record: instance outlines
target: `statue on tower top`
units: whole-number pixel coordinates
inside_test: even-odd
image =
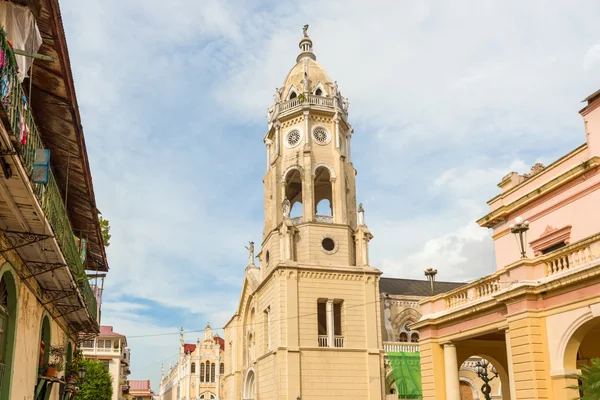
[[[254,243],[255,242],[251,241],[249,242],[249,246],[245,246],[249,253],[249,265],[254,265]]]
[[[184,345],[184,338],[183,327],[181,327],[180,330],[180,345],[183,349]]]
[[[309,26],[307,23],[305,26],[304,24],[303,31],[303,35],[304,37],[308,37],[307,31],[309,27]]]

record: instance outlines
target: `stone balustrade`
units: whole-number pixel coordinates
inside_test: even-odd
[[[419,348],[419,343],[413,342],[383,342],[383,348],[386,353],[391,352],[419,352],[420,346]]]

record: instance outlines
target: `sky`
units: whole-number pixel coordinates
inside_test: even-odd
[[[60,0],[98,207],[110,222],[112,238],[108,252],[110,271],[106,280],[101,322],[128,336],[132,362],[130,379],[149,379],[157,392],[162,364],[176,363],[180,326],[186,330],[186,342],[195,342],[208,322],[215,328],[222,327],[235,311],[246,265],[248,240],[260,243],[262,234],[266,112],[296,58],[303,25],[307,23],[317,58],[350,102],[350,120],[354,128],[352,160],[357,171],[357,200],[364,204],[366,222],[374,236],[370,248],[371,264],[384,272],[384,276],[422,279],[425,267],[435,267],[440,281],[467,281],[495,271],[491,234],[474,221],[487,213],[486,201],[499,193],[498,182],[510,171],[525,173],[537,162],[547,164],[586,141],[579,113],[583,98],[600,88],[600,41],[596,32],[600,5],[597,1],[482,1],[334,0],[324,1],[188,0]]]

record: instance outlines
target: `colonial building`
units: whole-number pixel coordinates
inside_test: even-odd
[[[387,278],[381,277],[380,283],[382,334],[384,355],[386,400],[394,400],[399,398],[406,399],[420,399],[422,395],[421,373],[420,366],[420,333],[412,327],[418,322],[422,316],[419,302],[429,297],[434,293],[444,293],[458,288],[465,285],[464,283],[444,282],[434,282],[432,287],[429,281],[420,280]],[[481,391],[482,381],[477,377],[476,370],[477,362],[482,360],[478,357],[471,357],[462,363],[459,372],[461,399],[486,399]],[[501,389],[499,380],[492,380],[491,385],[491,394],[494,399],[501,399]]]
[[[104,363],[112,378],[113,386],[113,400],[124,400],[130,389],[127,377],[130,373],[130,350],[127,346],[126,336],[113,331],[113,326],[100,326],[100,333],[95,339],[85,340],[81,343],[81,349],[83,354],[86,359],[94,359]]]
[[[363,209],[356,204],[355,170],[351,158],[352,127],[348,119],[348,100],[340,94],[337,84],[316,60],[306,26],[296,62],[275,95],[275,102],[268,111],[268,128],[264,138],[267,162],[264,180],[264,227],[258,265],[255,264],[254,243],[250,242],[248,264],[237,309],[225,327],[225,377],[223,398],[230,400],[250,399],[382,399],[384,392],[379,290],[380,271],[370,266],[367,248],[372,237],[365,223]]]
[[[536,164],[527,175],[511,172],[498,183],[501,193],[489,201],[490,212],[478,221],[479,225],[493,230],[497,269],[495,273],[457,289],[421,301],[422,319],[411,328],[419,331],[424,399],[460,400],[459,366],[472,355],[481,356],[493,363],[499,375],[503,399],[570,399],[579,397],[578,390],[569,388],[577,385],[577,379],[572,378],[583,364],[600,355],[600,222],[600,90],[586,99],[587,104],[580,112],[584,121],[586,142],[547,166]]]
[[[66,377],[73,374],[71,362],[79,334],[93,337],[99,331],[99,294],[92,289],[85,271],[106,272],[108,268],[81,121],[76,98],[66,41],[57,0],[0,1],[0,113],[0,399],[58,399]],[[66,362],[66,368],[53,368],[60,365],[57,361]]]
[[[161,400],[194,400],[198,399],[217,400],[222,398],[223,380],[225,366],[223,357],[225,346],[224,340],[213,332],[210,325],[206,326],[203,339],[199,338],[195,344],[188,344],[184,343],[183,327],[180,334],[180,345],[178,361],[175,366],[170,366],[166,375],[162,369],[159,393]]]

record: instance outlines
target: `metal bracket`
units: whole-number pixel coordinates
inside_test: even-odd
[[[61,313],[55,317],[54,315],[54,319],[59,319],[57,318],[63,317],[74,312],[76,312],[84,308],[83,306],[79,305],[73,305],[57,304],[59,305],[55,305],[56,309]]]
[[[5,230],[6,231],[2,231],[9,245],[7,248],[0,244],[0,253],[1,254],[7,251],[14,250],[18,248],[30,245],[34,243],[42,241],[54,236],[48,235],[38,234],[30,232],[21,232]]]
[[[5,150],[0,150],[0,156],[8,156],[17,155],[18,153],[16,151],[12,150],[8,150],[4,149]]]
[[[53,271],[60,268],[69,267],[65,264],[59,263],[52,263],[32,261],[24,261],[24,264],[28,270],[30,274],[28,276],[24,276],[23,279],[27,279],[43,274]]]
[[[58,301],[72,296],[76,293],[75,290],[56,290],[46,289],[45,288],[44,293],[49,299],[49,300],[41,304],[44,305]]]

